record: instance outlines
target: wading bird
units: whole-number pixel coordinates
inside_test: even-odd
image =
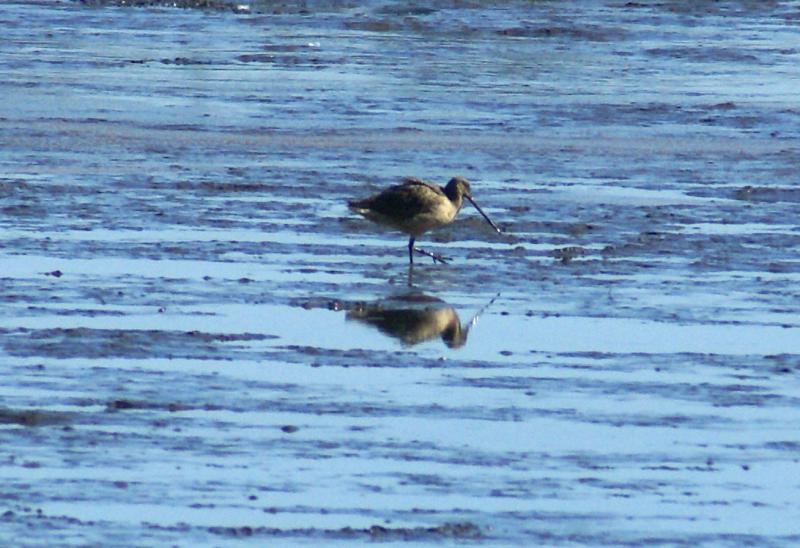
[[[500,229],[481,209],[472,198],[469,182],[462,177],[453,177],[444,188],[416,178],[406,178],[403,183],[392,186],[374,196],[361,200],[348,202],[351,210],[377,223],[397,229],[409,235],[409,261],[412,265],[414,251],[428,256],[439,262],[447,262],[439,255],[414,247],[415,240],[429,230],[448,224],[453,221],[462,206],[464,197],[468,200],[492,227],[500,234]]]

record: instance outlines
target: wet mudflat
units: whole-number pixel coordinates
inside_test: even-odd
[[[364,542],[497,545],[788,545],[800,542],[800,189],[800,125],[795,84],[800,76],[797,3],[681,2],[354,4],[315,2],[297,6],[193,1],[166,8],[153,2],[6,2],[0,5],[0,141],[0,543],[19,545],[280,545]],[[476,199],[506,233],[496,235],[468,205],[452,225],[423,237],[419,244],[453,259],[446,266],[422,260],[409,272],[404,237],[348,213],[346,203],[414,174],[443,183],[457,173],[470,179]]]

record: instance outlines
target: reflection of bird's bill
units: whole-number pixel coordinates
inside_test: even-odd
[[[466,196],[470,202],[475,208],[484,218],[498,233],[502,233],[501,229],[499,228],[477,204],[472,197]]]
[[[481,314],[483,314],[495,301],[500,295],[500,292],[485,305],[477,312],[465,326],[463,330],[463,337],[465,342],[471,328],[475,326]]]

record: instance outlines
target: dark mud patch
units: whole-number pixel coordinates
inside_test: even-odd
[[[655,57],[664,57],[678,59],[683,61],[698,62],[721,62],[756,63],[760,59],[749,51],[740,51],[731,48],[711,47],[698,48],[686,47],[655,48],[647,50],[647,53]]]
[[[119,317],[126,316],[124,312],[116,310],[109,310],[89,308],[79,309],[54,309],[45,307],[29,306],[25,310],[26,314],[34,315],[51,314],[55,316],[70,317],[97,317],[101,316],[110,317]]]
[[[193,331],[175,331],[79,328],[54,328],[37,330],[21,329],[6,334],[5,351],[14,356],[47,356],[53,358],[107,358],[118,357],[140,359],[157,357],[203,359],[233,359],[234,354],[240,355],[250,349],[242,343],[275,339],[273,335],[247,333],[241,334],[224,334]]]
[[[321,69],[329,65],[333,65],[338,64],[335,59],[329,59],[316,54],[311,53],[314,49],[309,49],[309,53],[305,55],[275,54],[267,53],[244,54],[237,57],[237,60],[242,63],[256,63],[273,64],[277,66],[288,67],[299,67],[306,66]]]
[[[57,425],[62,425],[70,423],[74,418],[71,413],[66,413],[43,410],[27,409],[29,410],[17,410],[4,408],[0,408],[0,424],[11,424],[30,427]]]
[[[570,41],[608,42],[621,40],[625,38],[625,32],[618,28],[608,28],[595,25],[589,25],[573,26],[565,25],[543,26],[531,23],[519,26],[506,28],[496,31],[498,35],[517,38],[537,38],[558,39]]]
[[[326,348],[310,345],[288,345],[274,347],[263,355],[272,359],[280,358],[286,362],[300,364],[309,363],[313,367],[342,367],[346,368],[355,367],[380,368],[410,368],[438,369],[449,367],[449,363],[439,358],[421,356],[406,350],[389,350],[363,349],[357,348],[342,350]],[[492,367],[484,362],[477,361],[466,363],[462,366],[479,368]]]
[[[554,258],[564,264],[570,263],[570,262],[587,254],[587,250],[579,246],[570,246],[553,250],[552,255]]]
[[[197,405],[175,402],[171,402],[167,403],[142,400],[122,399],[117,399],[108,402],[106,405],[106,411],[110,412],[134,410],[160,410],[172,413],[195,410],[210,411],[218,411],[224,408],[217,404],[207,404]],[[81,402],[85,405],[89,402]]]
[[[291,529],[282,529],[256,526],[228,527],[209,527],[208,532],[220,536],[237,538],[258,536],[273,537],[302,537],[337,540],[367,540],[379,542],[404,541],[410,542],[419,541],[443,541],[448,539],[471,540],[484,540],[488,538],[482,529],[473,523],[468,522],[446,523],[438,526],[426,527],[392,527],[376,525],[366,528],[345,527],[338,529],[321,529],[313,528]]]
[[[84,5],[94,7],[115,6],[120,7],[141,8],[164,7],[168,8],[195,9],[211,11],[227,11],[237,13],[246,13],[250,11],[249,7],[243,2],[230,2],[222,0],[77,0]]]
[[[699,384],[682,384],[671,382],[614,383],[610,385],[604,382],[593,381],[576,378],[572,379],[536,377],[515,377],[505,378],[494,376],[490,378],[470,378],[466,383],[474,387],[510,390],[530,391],[545,389],[550,386],[555,390],[559,389],[574,393],[588,393],[601,397],[611,397],[618,395],[640,394],[645,397],[658,397],[683,401],[705,403],[715,407],[750,407],[763,408],[772,406],[789,407],[800,405],[800,399],[766,391],[755,382],[751,384],[736,383],[716,384],[705,383]],[[673,415],[666,415],[667,422],[675,419]],[[672,421],[676,423],[686,423],[684,419]]]
[[[163,58],[159,61],[165,65],[187,66],[198,65],[210,65],[214,63],[207,60],[202,60],[186,57],[175,57],[173,58]]]
[[[351,30],[379,33],[398,32],[409,32],[420,33],[431,32],[441,30],[431,24],[416,17],[409,16],[402,18],[371,18],[363,20],[349,20],[344,22],[344,28]]]
[[[797,204],[800,203],[800,189],[789,187],[762,187],[746,186],[734,192],[734,199],[752,202],[761,202],[770,203],[785,202]]]

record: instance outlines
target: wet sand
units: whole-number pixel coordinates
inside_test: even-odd
[[[5,2],[0,8],[5,37],[0,46],[0,222],[0,545],[228,545],[385,543],[507,545],[790,545],[800,542],[800,320],[800,192],[797,187],[800,135],[794,82],[800,77],[796,5],[788,3],[601,2],[422,5],[388,2],[366,6],[306,2],[303,7],[194,1],[173,9],[154,2]],[[355,216],[345,206],[411,174],[444,183],[456,173],[471,179],[474,196],[506,233],[499,236],[468,206],[452,225],[420,238],[419,245],[450,257],[450,264],[407,264],[406,238]]]

